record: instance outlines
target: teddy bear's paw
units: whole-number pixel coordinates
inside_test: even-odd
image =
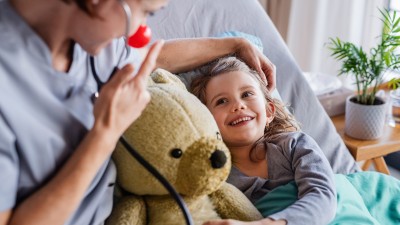
[[[217,211],[221,216],[223,218],[227,218],[234,219],[242,221],[254,221],[259,220],[263,218],[259,211],[255,207],[245,195],[238,189],[234,186],[230,184],[225,182],[219,189],[211,194],[210,197]]]
[[[144,200],[138,196],[131,195],[129,196],[124,196],[114,205],[113,210],[110,216],[106,221],[106,225],[146,225],[146,206]]]

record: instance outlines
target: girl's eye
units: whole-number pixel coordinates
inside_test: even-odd
[[[220,98],[222,99],[218,99],[216,102],[216,105],[219,105],[223,104],[227,102],[227,99],[223,98]]]
[[[255,94],[251,93],[253,92],[247,91],[243,93],[242,96],[243,98],[252,96]]]

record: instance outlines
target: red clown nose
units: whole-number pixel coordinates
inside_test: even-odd
[[[135,48],[141,48],[145,46],[150,42],[151,38],[151,29],[145,25],[143,24],[144,25],[140,25],[138,29],[128,40],[128,45]]]

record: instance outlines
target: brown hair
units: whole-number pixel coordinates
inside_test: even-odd
[[[61,0],[64,2],[68,4],[72,3],[70,2],[75,2],[76,5],[85,12],[92,17],[96,17],[98,16],[96,12],[89,8],[89,4],[90,0]]]
[[[235,57],[227,56],[216,60],[204,66],[199,69],[201,75],[194,78],[191,84],[191,92],[200,99],[203,104],[206,104],[206,87],[208,83],[212,78],[221,74],[237,71],[240,71],[248,74],[260,84],[259,86],[266,100],[266,104],[271,103],[275,106],[274,119],[266,126],[263,137],[258,140],[254,145],[253,149],[259,144],[269,140],[272,136],[287,132],[299,130],[299,124],[287,110],[284,105],[280,100],[273,98],[267,88],[266,83],[262,80],[257,72],[251,69],[243,62]],[[270,110],[270,106],[266,105],[266,109]]]

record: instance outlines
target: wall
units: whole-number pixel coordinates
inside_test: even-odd
[[[290,13],[292,2],[292,0],[259,0],[259,1],[264,8],[275,25],[280,33],[284,40],[286,41],[289,22]]]

